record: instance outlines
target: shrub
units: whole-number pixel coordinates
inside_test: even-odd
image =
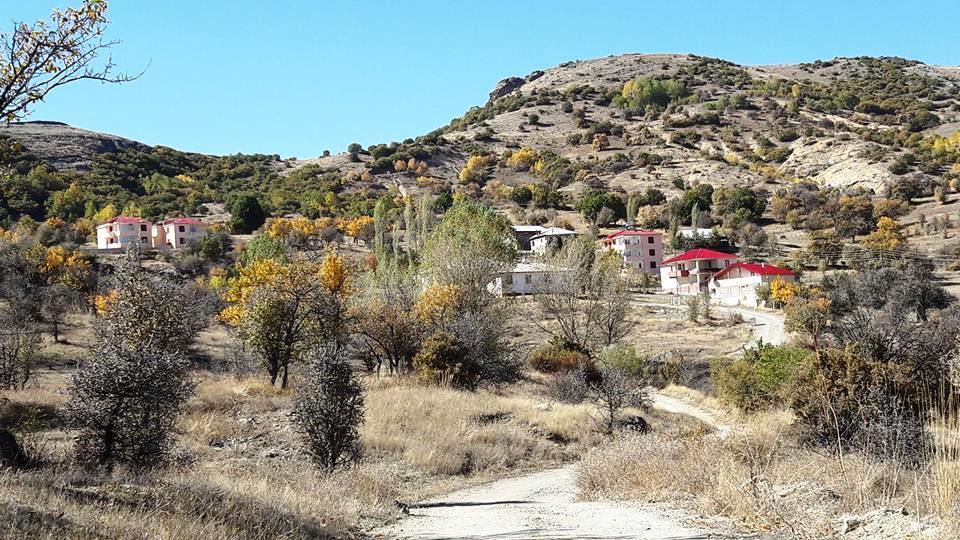
[[[581,403],[586,400],[589,394],[589,387],[585,370],[581,368],[576,370],[569,371],[556,374],[547,384],[547,393],[551,398],[564,403]]]
[[[646,357],[638,354],[634,346],[630,345],[616,345],[605,348],[602,352],[599,357],[598,363],[601,368],[614,369],[625,373],[632,377],[639,378],[645,378],[648,374],[649,364]]]
[[[435,334],[428,338],[421,349],[413,359],[413,364],[420,380],[430,384],[446,384],[460,388],[474,388],[478,382],[478,376],[475,367],[465,362],[467,351],[463,344],[453,335],[441,332]]]
[[[573,371],[579,369],[581,365],[590,365],[591,362],[588,355],[581,351],[575,350],[554,344],[546,344],[531,352],[528,358],[528,362],[533,369],[543,373],[560,373]]]
[[[810,354],[808,350],[800,348],[760,344],[757,348],[745,351],[743,358],[732,360],[715,360],[711,366],[711,373],[718,396],[724,401],[746,411],[754,411],[772,407],[786,399],[794,373],[802,366]]]
[[[358,461],[361,456],[359,429],[364,413],[364,399],[363,390],[343,356],[333,347],[326,347],[314,352],[292,408],[291,417],[305,440],[308,454],[317,466],[326,472]]]

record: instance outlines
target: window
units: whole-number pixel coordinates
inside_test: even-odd
[[[114,226],[110,225],[107,230],[112,233],[113,231],[113,227]]]
[[[179,237],[179,244],[183,245],[184,243],[185,245],[185,239],[181,237],[180,239]]]
[[[504,281],[505,285],[513,286],[513,278],[512,274],[508,274],[504,276]]]
[[[528,285],[532,284],[532,275],[529,274],[525,274],[524,277],[524,283]]]
[[[649,249],[649,256],[655,256],[656,254],[656,250],[654,249]]]
[[[141,237],[140,240],[141,243],[147,243],[148,239],[147,237]]]
[[[649,236],[648,239],[647,238],[649,244],[655,243],[654,242],[654,238],[653,236]]]
[[[190,228],[190,232],[193,233],[197,232],[196,231],[196,227],[192,226]]]
[[[141,224],[140,227],[140,231],[145,232],[147,231],[147,225],[145,224]]]
[[[178,228],[178,231],[182,233],[183,232],[185,232],[185,227],[182,225],[181,224]]]
[[[658,267],[656,261],[650,261],[649,266],[649,267],[653,269]]]

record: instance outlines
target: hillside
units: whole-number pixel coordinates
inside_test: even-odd
[[[844,58],[797,65],[743,66],[722,60],[679,54],[632,54],[573,62],[498,82],[485,105],[474,107],[445,126],[418,138],[304,160],[282,160],[277,156],[199,156],[47,123],[27,123],[0,129],[0,133],[21,140],[28,154],[60,171],[47,192],[38,193],[32,209],[7,208],[10,219],[24,212],[41,219],[56,191],[75,181],[95,207],[136,205],[149,215],[196,211],[203,202],[220,202],[239,190],[256,192],[269,212],[343,216],[371,213],[376,200],[386,193],[444,195],[456,190],[485,200],[523,220],[522,210],[556,209],[576,227],[588,224],[570,211],[588,190],[624,195],[656,188],[672,199],[699,184],[764,188],[768,193],[795,184],[883,194],[903,183],[918,187],[905,199],[932,194],[960,174],[960,170],[960,68],[931,66],[898,58]],[[520,185],[532,188],[532,200],[512,193]],[[24,176],[34,161],[18,167]]]
[[[117,136],[80,129],[60,122],[35,121],[12,123],[8,125],[0,125],[0,137],[5,136],[17,140],[40,160],[57,169],[68,170],[87,170],[97,155],[117,152],[125,149],[148,150],[148,145]]]

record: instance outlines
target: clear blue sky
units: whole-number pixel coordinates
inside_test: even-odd
[[[327,148],[337,153],[353,140],[366,145],[422,135],[484,101],[497,80],[568,61],[629,52],[678,52],[720,57],[744,64],[789,63],[858,55],[896,55],[942,65],[960,65],[957,36],[960,2],[935,0],[915,4],[904,0],[713,1],[447,0],[409,2],[302,0],[112,0],[110,37],[124,41],[114,52],[115,61],[131,72],[150,66],[140,80],[119,87],[84,83],[64,89],[37,107],[31,119],[60,120],[77,126],[186,150],[210,153],[277,153],[283,156],[314,157]],[[56,6],[77,5],[80,0],[0,0],[0,23],[9,30],[11,21],[43,18]]]

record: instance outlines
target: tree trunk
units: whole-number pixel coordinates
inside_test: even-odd
[[[283,373],[281,385],[281,389],[286,389],[288,384],[288,364],[284,364],[283,369]]]

